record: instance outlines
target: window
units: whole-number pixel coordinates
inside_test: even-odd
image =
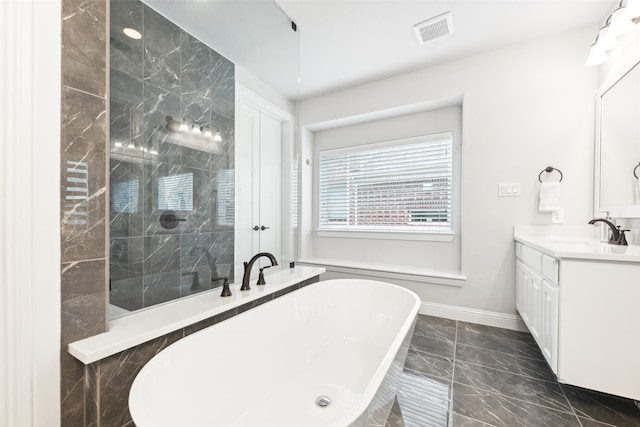
[[[235,197],[234,193],[235,173],[234,169],[223,169],[218,171],[216,183],[216,203],[217,207],[216,214],[216,224],[218,225],[233,226],[235,217]]]
[[[117,213],[124,213],[122,214],[134,213],[138,211],[139,187],[139,179],[134,179],[128,181],[116,182],[111,189],[111,194],[112,212]]]
[[[88,228],[89,206],[88,163],[68,160],[66,163],[66,180],[64,202],[64,213],[63,220],[66,225],[73,226],[77,226],[74,228]]]
[[[176,175],[159,177],[158,182],[158,209],[178,210],[193,211],[193,173],[185,173]]]
[[[447,132],[438,134],[334,150],[321,151],[319,171],[319,230],[374,231],[452,233],[452,163],[453,133]]]

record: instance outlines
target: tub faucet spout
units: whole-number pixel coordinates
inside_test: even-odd
[[[246,290],[250,290],[250,286],[249,282],[251,274],[251,270],[255,261],[262,257],[267,257],[271,262],[271,266],[277,266],[278,263],[274,255],[266,252],[261,252],[252,257],[249,262],[244,262],[244,273],[242,283],[240,290],[242,291]]]

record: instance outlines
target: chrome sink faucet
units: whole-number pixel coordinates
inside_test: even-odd
[[[255,261],[262,257],[266,257],[270,259],[271,263],[271,266],[277,266],[278,263],[274,255],[266,252],[261,252],[252,257],[249,262],[244,262],[244,272],[242,281],[242,285],[240,289],[242,291],[246,290],[250,290],[250,286],[249,282],[251,274],[251,270]],[[264,279],[262,275],[262,280],[264,283]]]
[[[594,224],[597,222],[602,222],[609,226],[612,232],[611,237],[608,243],[615,245],[621,245],[625,246],[628,245],[624,232],[631,231],[627,229],[623,230],[619,229],[622,227],[614,225],[611,221],[603,218],[595,218],[591,220],[590,219],[589,224]]]

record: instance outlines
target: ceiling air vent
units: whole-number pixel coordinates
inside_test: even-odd
[[[413,27],[419,43],[422,44],[444,37],[453,33],[453,21],[451,11],[417,24]]]

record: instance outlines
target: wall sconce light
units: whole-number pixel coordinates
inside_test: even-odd
[[[625,0],[621,0],[618,8],[611,13],[605,22],[605,26],[600,29],[595,41],[590,48],[588,57],[584,66],[595,66],[606,62],[608,58],[607,51],[612,49],[618,45],[617,37],[619,37],[634,29],[640,18],[640,0],[626,0],[626,4],[624,5]]]

